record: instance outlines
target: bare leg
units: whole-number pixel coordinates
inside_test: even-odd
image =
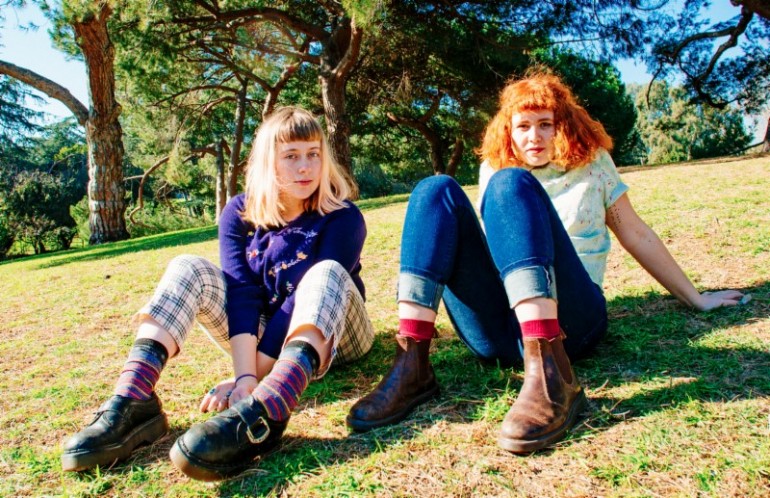
[[[148,315],[144,315],[138,327],[137,339],[152,339],[164,345],[169,354],[169,358],[173,357],[179,352],[179,348],[173,336],[167,331],[154,319]]]
[[[539,297],[526,300],[518,304],[514,309],[517,318],[520,323],[534,320],[553,319],[557,319],[557,304],[555,300],[548,298]]]
[[[429,308],[410,302],[402,301],[398,303],[398,310],[399,318],[404,319],[411,319],[432,322],[436,322],[437,313]]]

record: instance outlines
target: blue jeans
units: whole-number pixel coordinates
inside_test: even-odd
[[[507,366],[521,363],[521,331],[513,309],[520,301],[536,297],[557,298],[559,322],[567,337],[563,344],[571,359],[581,357],[596,345],[607,330],[606,301],[599,286],[592,282],[581,262],[547,194],[539,183],[528,171],[518,168],[507,168],[495,173],[490,180],[481,208],[486,234],[481,227],[470,200],[458,184],[449,176],[434,176],[421,181],[414,190],[409,200],[401,243],[401,262],[398,286],[398,300],[437,310],[442,297],[450,318],[461,340],[481,359]]]

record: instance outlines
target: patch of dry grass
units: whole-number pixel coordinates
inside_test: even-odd
[[[188,480],[171,466],[166,455],[175,437],[203,417],[195,412],[200,397],[211,385],[229,374],[229,363],[199,334],[192,334],[183,354],[169,363],[158,390],[173,426],[171,435],[117,467],[79,475],[59,471],[60,442],[82,426],[109,393],[133,338],[130,316],[149,297],[167,262],[177,254],[192,253],[218,260],[214,229],[196,230],[0,264],[0,390],[0,496],[14,496],[588,496],[769,496],[770,490],[770,160],[769,156],[621,171],[636,209],[658,232],[699,289],[740,288],[755,297],[747,306],[698,314],[677,304],[616,243],[611,254],[606,283],[611,321],[609,335],[593,357],[575,366],[592,404],[581,426],[554,449],[523,458],[509,455],[495,446],[497,427],[521,384],[521,371],[482,366],[455,338],[444,313],[440,319],[442,337],[435,342],[434,362],[443,390],[440,398],[417,410],[405,423],[364,434],[350,434],[343,423],[347,411],[356,398],[370,389],[389,366],[397,322],[394,292],[405,197],[361,202],[370,231],[363,259],[369,299],[367,306],[380,336],[372,353],[358,364],[334,369],[324,381],[311,385],[291,423],[282,447],[240,478],[212,485]]]

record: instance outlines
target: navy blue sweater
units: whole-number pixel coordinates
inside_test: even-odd
[[[230,337],[245,333],[257,335],[260,318],[263,314],[268,323],[257,349],[273,358],[278,357],[287,332],[294,306],[294,291],[307,270],[316,263],[325,260],[336,260],[348,271],[361,294],[365,296],[364,284],[360,277],[360,255],[366,235],[366,227],[362,214],[353,203],[346,201],[346,207],[322,216],[315,212],[304,213],[284,227],[268,230],[255,227],[241,218],[245,198],[243,193],[231,199],[222,212],[219,225],[220,261],[227,285],[226,304]]]

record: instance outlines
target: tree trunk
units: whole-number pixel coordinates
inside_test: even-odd
[[[238,98],[236,112],[236,124],[228,168],[227,195],[227,202],[238,193],[238,180],[240,173],[240,154],[242,146],[245,117],[247,106],[247,98],[248,80],[244,80],[238,94]]]
[[[227,201],[227,194],[225,176],[225,167],[224,150],[225,142],[223,137],[216,145],[216,184],[215,188],[216,192],[216,204],[215,221],[218,225],[219,219]]]
[[[430,151],[431,163],[434,175],[447,174],[448,169],[444,162],[444,154],[446,149],[444,141],[438,132],[431,128],[427,123],[428,115],[424,116],[419,119],[413,119],[398,116],[392,113],[386,113],[390,122],[406,126],[418,131],[428,143]],[[454,153],[451,160],[460,161],[456,158]],[[457,146],[454,151],[457,152]],[[453,176],[453,173],[449,173]]]
[[[123,157],[122,130],[118,119],[121,109],[115,98],[114,49],[107,31],[107,20],[111,14],[111,8],[105,3],[97,14],[89,14],[80,21],[72,23],[76,36],[76,42],[83,52],[88,74],[91,105],[85,127],[88,155],[89,181],[88,185],[90,244],[96,244],[127,239],[129,235],[125,221],[126,202],[123,181]]]
[[[360,54],[360,49],[363,36],[363,30],[355,25],[355,22],[348,18],[342,17],[335,20],[335,24],[329,37],[322,42],[323,48],[321,56],[320,75],[321,91],[327,131],[330,147],[339,163],[346,171],[351,179],[353,178],[350,148],[350,119],[346,112],[346,102],[345,95],[347,82]]]
[[[770,116],[768,116],[768,120],[762,148],[762,152],[770,152]]]
[[[464,149],[465,144],[462,138],[458,136],[455,141],[453,152],[447,165],[447,174],[455,178],[458,167],[463,155]]]
[[[352,160],[350,150],[350,120],[346,113],[345,94],[346,81],[341,81],[335,77],[327,78],[321,77],[321,87],[327,133],[330,147],[338,163],[352,176]]]

